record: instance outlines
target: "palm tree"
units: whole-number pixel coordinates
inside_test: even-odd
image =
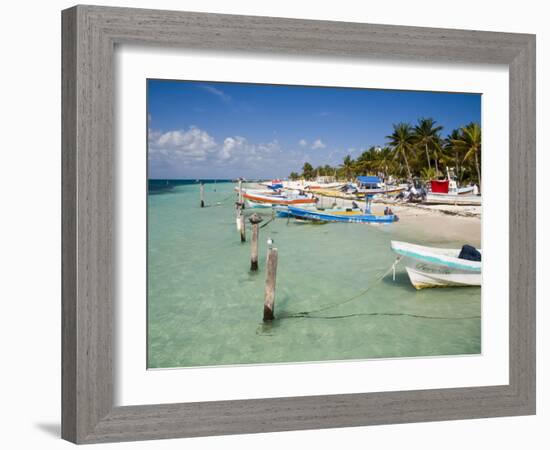
[[[376,169],[384,174],[384,177],[387,177],[389,174],[389,169],[392,164],[391,158],[392,152],[390,147],[385,146],[385,147],[380,148],[378,152],[377,151],[377,156]]]
[[[409,180],[412,180],[412,176],[407,156],[407,154],[412,151],[414,143],[414,138],[410,124],[400,122],[402,123],[394,124],[393,125],[394,132],[390,135],[386,136],[389,145],[393,148],[394,154],[394,158],[398,158],[399,156],[404,160]]]
[[[312,165],[308,162],[305,162],[302,169],[302,175],[305,180],[309,180],[313,179],[314,175],[314,169]]]
[[[349,180],[353,174],[354,161],[353,160],[350,155],[347,155],[344,159],[343,161],[342,168],[344,171],[345,176],[347,180]]]
[[[294,181],[299,179],[299,174],[293,171],[294,172],[291,172],[289,176],[290,180]]]
[[[480,161],[481,145],[481,128],[479,124],[472,122],[461,129],[459,138],[452,140],[453,144],[457,149],[458,151],[463,152],[464,156],[463,161],[471,161],[473,160],[475,168],[477,172],[479,187],[481,192],[481,173],[479,159]]]
[[[451,156],[454,161],[456,177],[460,180],[461,178],[461,170],[459,158],[459,152],[460,154],[459,148],[455,146],[453,142],[460,139],[460,129],[455,129],[444,139],[444,143],[443,147],[447,154]]]
[[[377,147],[372,146],[361,153],[361,155],[355,160],[356,175],[366,175],[373,170],[376,165],[377,157]]]
[[[436,175],[439,173],[438,166],[437,147],[439,140],[439,132],[444,128],[441,126],[436,126],[436,121],[430,118],[420,118],[413,131],[415,144],[421,147],[425,150],[426,157],[428,164],[428,169],[431,169],[430,155],[429,148],[432,147],[435,153],[435,165]]]
[[[420,173],[421,178],[426,181],[432,180],[436,178],[436,173],[434,168],[423,167]]]

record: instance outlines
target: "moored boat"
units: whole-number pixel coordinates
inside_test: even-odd
[[[398,220],[395,214],[380,215],[364,212],[359,209],[333,210],[309,209],[292,206],[288,206],[288,213],[292,216],[300,219],[304,219],[316,221],[348,223],[391,223]]]
[[[294,195],[271,193],[267,193],[257,190],[247,190],[242,193],[244,199],[255,204],[264,204],[264,206],[283,205],[310,204],[314,204],[318,201],[313,196],[305,195]]]
[[[283,188],[291,190],[307,190],[312,191],[316,189],[338,189],[344,186],[345,183],[333,181],[319,180],[310,181],[302,180],[292,181],[283,181]]]
[[[412,285],[417,289],[432,287],[465,286],[481,286],[481,250],[466,245],[459,249],[447,249],[420,245],[397,241],[391,241],[391,248],[400,258],[404,264]]]
[[[379,177],[375,176],[357,176],[357,185],[356,195],[360,197],[380,195],[394,195],[406,189],[406,186],[402,186],[390,185],[383,182]]]
[[[321,195],[325,197],[344,199],[351,200],[356,200],[357,198],[356,194],[348,193],[344,192],[338,189],[329,189],[313,188],[308,191],[317,195]]]
[[[256,208],[263,209],[272,208],[273,206],[272,204],[263,202],[257,202],[246,198],[245,203],[247,208],[255,209]]]

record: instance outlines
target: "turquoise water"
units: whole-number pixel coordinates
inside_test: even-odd
[[[199,184],[177,186],[168,192],[148,196],[148,368],[159,368],[241,364],[469,354],[481,353],[480,288],[457,288],[414,290],[402,266],[398,266],[395,282],[390,274],[380,278],[390,268],[395,256],[390,249],[390,239],[403,239],[428,244],[459,246],[464,242],[444,240],[434,235],[433,228],[418,230],[408,226],[406,216],[398,224],[382,225],[340,224],[312,225],[277,218],[260,230],[260,270],[250,274],[250,244],[241,244],[235,223],[233,183],[218,183],[205,186],[206,208],[199,208]],[[272,237],[279,252],[275,309],[276,320],[266,325],[262,323],[265,271],[266,239]],[[367,293],[355,299],[315,314],[315,318],[280,318],[295,312],[310,311],[355,297],[367,289]],[[272,218],[268,212],[263,223]]]

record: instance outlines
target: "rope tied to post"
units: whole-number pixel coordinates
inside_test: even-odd
[[[458,316],[454,317],[442,316],[431,316],[418,314],[397,312],[369,312],[344,314],[328,316],[324,315],[316,315],[318,314],[345,304],[349,303],[362,297],[368,293],[373,288],[381,282],[391,271],[393,280],[395,282],[395,272],[397,264],[401,261],[401,256],[398,256],[387,270],[386,270],[377,277],[372,284],[362,291],[346,300],[332,303],[313,310],[282,314],[276,318],[280,319],[341,319],[354,317],[369,316],[411,317],[414,318],[438,320],[461,320],[480,319],[482,316]]]
[[[375,278],[374,282],[365,289],[357,294],[343,301],[336,302],[326,305],[314,310],[291,313],[281,315],[279,318],[305,318],[310,316],[313,314],[325,311],[351,302],[363,296],[379,283],[393,270],[395,270],[396,261],[391,266],[377,277]]]

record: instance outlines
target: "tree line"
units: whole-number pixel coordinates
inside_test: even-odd
[[[416,177],[426,180],[433,179],[446,175],[446,167],[452,168],[455,175],[461,183],[476,183],[481,187],[481,128],[479,124],[472,122],[463,127],[455,129],[446,136],[442,136],[443,127],[431,118],[421,118],[415,126],[404,122],[393,124],[393,132],[386,137],[387,141],[385,147],[371,146],[355,159],[348,154],[340,165],[334,167],[329,165],[314,167],[308,162],[304,163],[301,173],[293,172],[288,177],[293,180],[302,179],[311,180],[319,176],[333,176],[340,180],[352,180],[359,175],[377,175],[383,178],[389,177],[410,180]]]

